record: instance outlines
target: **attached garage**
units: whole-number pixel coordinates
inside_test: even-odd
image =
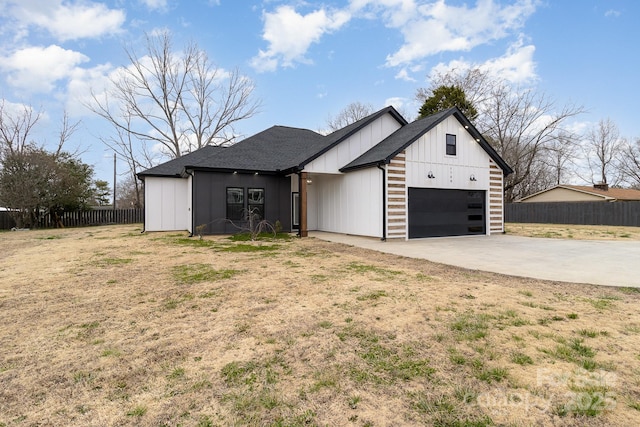
[[[436,237],[485,234],[485,191],[475,190],[442,189],[426,188],[410,188],[408,190],[408,214],[409,238]]]

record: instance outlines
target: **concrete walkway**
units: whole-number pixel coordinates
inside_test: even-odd
[[[640,241],[595,241],[533,238],[505,235],[477,236],[419,239],[407,241],[389,241],[383,242],[379,239],[322,232],[309,232],[311,237],[413,258],[426,259],[430,261],[472,269],[518,276],[550,280],[613,286],[640,287]]]

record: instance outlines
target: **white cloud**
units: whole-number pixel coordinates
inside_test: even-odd
[[[415,113],[419,108],[415,100],[410,99],[402,97],[390,97],[385,100],[384,103],[385,106],[393,106],[406,120],[411,121],[415,120],[417,114]]]
[[[290,67],[297,63],[307,63],[311,62],[304,56],[312,43],[317,43],[323,35],[337,30],[349,21],[351,15],[345,11],[328,11],[324,9],[316,10],[305,15],[299,14],[292,6],[280,6],[272,13],[268,12],[264,13],[264,22],[263,38],[270,44],[266,51],[262,50],[251,60],[251,65],[259,71],[273,71],[279,66]]]
[[[535,11],[536,0],[518,0],[514,4],[503,6],[491,0],[479,0],[475,7],[447,5],[444,0],[418,5],[411,17],[405,11],[411,9],[407,4],[386,17],[388,27],[398,29],[404,37],[404,44],[394,53],[387,56],[387,66],[396,66],[412,63],[428,56],[447,51],[467,51],[479,45],[505,37],[522,26],[525,19]],[[391,3],[393,0],[379,1],[368,3]],[[397,0],[393,3],[401,3]]]
[[[525,45],[521,39],[510,46],[505,54],[497,58],[491,59],[483,63],[475,63],[461,59],[451,61],[448,63],[440,63],[431,69],[430,75],[445,74],[453,69],[459,72],[464,72],[473,68],[478,68],[489,73],[494,76],[501,78],[515,84],[524,84],[532,82],[537,79],[536,66],[533,56],[535,51],[535,46],[531,45]]]
[[[84,106],[93,104],[92,94],[95,94],[98,99],[104,99],[105,94],[111,83],[109,77],[114,70],[111,64],[105,64],[87,69],[76,67],[70,72],[67,90],[66,104],[65,108],[68,113],[73,116],[79,116],[86,115],[90,111]]]
[[[151,10],[158,10],[160,11],[167,10],[168,6],[167,0],[141,0],[144,5]]]
[[[75,40],[85,38],[95,38],[120,32],[126,17],[124,11],[119,9],[110,9],[104,4],[84,1],[80,2],[64,2],[60,0],[39,1],[35,0],[6,0],[7,10],[15,21],[17,27],[16,32],[25,36],[28,28],[33,26],[47,30],[52,35],[59,41]]]
[[[402,80],[409,82],[416,82],[416,79],[410,76],[407,69],[403,68],[395,75],[395,79]]]
[[[536,79],[537,75],[535,69],[536,65],[533,57],[535,50],[535,46],[531,45],[523,45],[521,40],[509,47],[506,54],[500,57],[488,61],[481,65],[480,69],[484,69],[513,83],[523,83],[530,82]]]
[[[612,9],[605,11],[605,17],[611,17],[616,18],[620,16],[621,16],[621,12],[617,10]]]
[[[252,64],[258,71],[273,71],[280,66],[289,67],[297,63],[311,62],[305,56],[311,45],[320,41],[321,37],[341,28],[354,17],[381,20],[386,27],[401,32],[404,41],[397,51],[387,56],[386,65],[392,67],[402,67],[414,65],[427,57],[444,52],[468,51],[477,46],[507,37],[522,27],[525,21],[535,10],[539,0],[513,0],[512,4],[503,4],[495,0],[479,0],[471,7],[464,3],[459,6],[446,4],[445,0],[350,0],[349,6],[341,10],[318,9],[305,15],[300,14],[291,6],[280,6],[273,12],[264,12],[263,38],[270,44],[266,50],[261,50],[252,60]],[[396,78],[412,81],[407,69],[398,71]]]
[[[364,18],[371,19],[377,19],[379,15],[387,22],[390,27],[398,28],[404,25],[416,16],[418,5],[415,0],[351,0],[350,5],[353,12],[358,14]]]
[[[30,47],[19,50],[6,57],[2,58],[0,68],[7,73],[7,82],[14,87],[29,92],[48,92],[54,89],[57,81],[68,78],[78,65],[90,59],[81,53],[71,50],[64,49],[56,45],[46,47]]]

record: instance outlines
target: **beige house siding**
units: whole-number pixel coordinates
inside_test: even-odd
[[[489,201],[488,205],[489,213],[489,234],[504,232],[504,203],[503,180],[503,171],[496,165],[494,161],[490,159],[489,180]]]
[[[406,160],[405,151],[403,151],[393,158],[387,167],[387,198],[386,202],[387,206],[387,238],[392,239],[400,238],[404,240],[407,236],[407,201],[406,178]]]
[[[521,203],[542,202],[567,202],[590,201],[602,201],[606,198],[604,197],[563,188],[556,188],[546,191],[545,191],[521,201]]]

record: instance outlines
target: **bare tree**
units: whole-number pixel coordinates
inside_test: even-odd
[[[583,148],[592,183],[596,184],[600,183],[605,184],[616,185],[620,183],[622,178],[619,162],[619,154],[624,145],[624,140],[620,138],[618,127],[610,118],[605,119],[601,119],[596,126],[592,127],[587,134],[583,144]]]
[[[128,174],[125,179],[120,181],[117,188],[117,199],[116,204],[117,208],[141,208],[144,203],[144,195],[141,190],[141,186],[137,177]]]
[[[374,112],[374,107],[370,104],[365,104],[358,102],[354,102],[348,105],[335,116],[329,115],[326,121],[326,126],[330,132],[334,132],[371,114]]]
[[[555,143],[561,141],[561,136],[572,135],[564,125],[571,118],[584,112],[584,107],[568,104],[558,106],[555,101],[546,95],[533,90],[514,86],[502,78],[493,76],[486,72],[476,68],[462,73],[453,70],[446,74],[437,75],[431,79],[431,87],[435,88],[443,85],[460,87],[478,111],[478,116],[474,124],[501,156],[515,171],[505,179],[505,200],[509,202],[528,195],[535,189],[543,189],[547,182],[541,178],[548,177],[548,172],[541,171],[545,164],[543,160]],[[419,100],[430,93],[429,89],[419,90],[416,96]]]
[[[225,71],[213,65],[205,52],[194,43],[189,44],[180,52],[174,51],[170,34],[165,32],[157,36],[147,36],[144,55],[140,56],[133,49],[125,48],[130,64],[111,79],[111,87],[101,96],[92,93],[93,102],[88,107],[119,130],[141,142],[143,146],[142,150],[150,151],[150,146],[159,145],[167,156],[173,158],[179,157],[184,153],[209,145],[222,145],[233,141],[236,136],[234,127],[238,122],[250,118],[258,112],[259,102],[253,100],[253,83],[236,70]]]
[[[35,111],[31,106],[23,105],[13,111],[12,112],[3,98],[0,102],[0,160],[4,154],[22,153],[30,144],[31,132],[40,119],[43,114],[39,111]]]
[[[568,177],[575,168],[575,159],[578,153],[578,147],[575,135],[567,134],[560,132],[556,138],[552,140],[547,148],[546,156],[544,160],[545,165],[549,168],[551,183],[557,185],[567,182]],[[548,184],[545,188],[552,186]]]
[[[153,157],[146,146],[139,147],[133,133],[128,130],[131,129],[131,116],[124,116],[121,118],[123,127],[115,127],[115,134],[108,137],[101,137],[100,139],[104,144],[115,152],[117,157],[127,163],[128,169],[126,172],[127,177],[126,180],[127,206],[129,206],[129,199],[133,200],[132,206],[140,209],[143,205],[143,188],[141,182],[137,179],[137,174],[143,170],[152,167],[154,163]],[[119,186],[117,186],[117,193],[121,195]]]
[[[634,188],[640,189],[640,139],[636,139],[633,143],[626,142],[622,148],[619,158],[620,169],[627,183]]]

